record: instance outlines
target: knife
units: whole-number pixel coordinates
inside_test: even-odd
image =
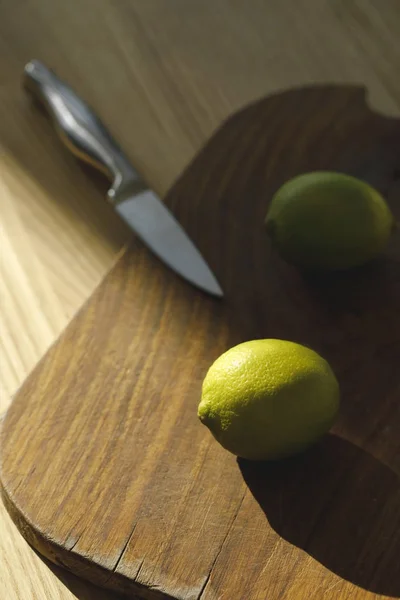
[[[80,99],[72,89],[40,61],[32,60],[24,68],[24,86],[31,92],[45,105],[63,142],[77,157],[89,163],[106,174],[113,183],[107,193],[108,199],[118,213],[149,248],[174,271],[197,287],[215,296],[223,296],[222,289],[203,257],[175,218],[158,197],[141,178],[105,127],[85,102]]]

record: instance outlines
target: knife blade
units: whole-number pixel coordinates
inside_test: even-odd
[[[32,60],[24,68],[24,86],[42,102],[53,120],[62,141],[76,156],[105,173],[113,183],[106,195],[117,212],[142,241],[166,264],[182,277],[195,286],[215,296],[223,296],[222,290],[215,276],[197,248],[173,215],[139,175],[105,127],[89,106],[63,81],[52,71],[38,60]]]

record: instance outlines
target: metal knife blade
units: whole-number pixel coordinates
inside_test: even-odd
[[[194,285],[216,296],[222,296],[223,294],[218,282],[199,251],[171,213],[151,190],[147,190],[126,198],[121,202],[116,204],[116,210],[120,215],[136,233],[151,249],[161,259],[170,267]]]
[[[141,178],[105,127],[85,102],[82,101],[72,89],[41,62],[34,60],[26,65],[24,82],[27,89],[42,101],[55,123],[58,132],[65,145],[79,158],[91,164],[106,174],[113,183],[108,192],[108,198],[118,213],[141,239],[160,259],[181,276],[194,285],[215,296],[223,296],[221,287],[203,257],[173,215]]]

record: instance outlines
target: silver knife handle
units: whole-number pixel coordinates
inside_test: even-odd
[[[115,201],[117,193],[127,186],[132,187],[132,183],[145,190],[147,187],[102,123],[88,106],[75,93],[67,84],[62,81],[49,69],[39,61],[33,60],[26,65],[24,72],[24,86],[35,95],[45,106],[52,118],[60,137],[69,150],[79,158],[89,163],[106,174],[112,182],[112,186],[107,193],[111,202]]]

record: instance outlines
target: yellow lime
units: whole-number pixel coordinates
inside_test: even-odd
[[[340,173],[322,171],[304,174],[296,177],[284,184],[273,197],[266,219],[267,231],[283,257],[290,262],[301,267],[316,269],[340,270],[360,265],[375,257],[383,250],[394,227],[394,218],[386,202],[377,190],[356,178]]]
[[[338,383],[328,363],[314,351],[296,343],[274,339],[265,339],[246,342],[232,348],[220,356],[210,368],[203,382],[201,401],[198,408],[198,416],[224,448],[241,457],[257,460],[270,460],[288,456],[301,451],[324,435],[334,422],[339,406],[339,388]]]

